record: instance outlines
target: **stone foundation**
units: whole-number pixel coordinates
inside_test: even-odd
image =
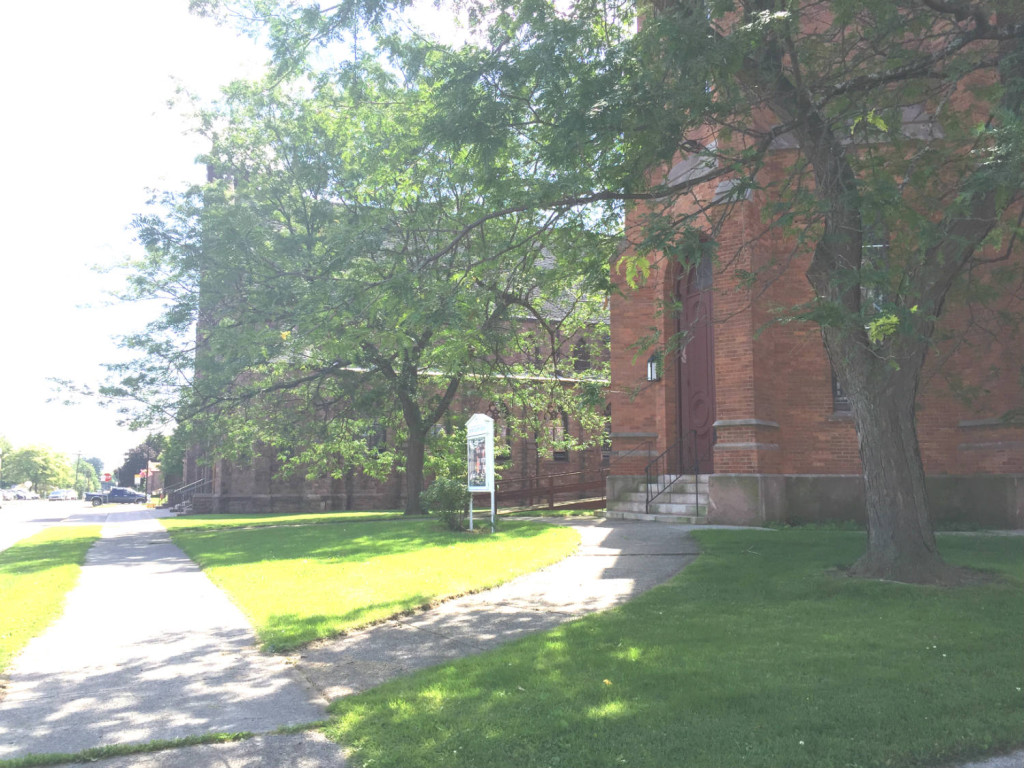
[[[647,482],[645,476],[641,475],[609,475],[606,479],[606,504],[610,507],[614,502],[622,499],[626,493],[627,494],[636,492],[641,483]]]
[[[793,524],[853,521],[862,524],[866,523],[862,477],[853,475],[802,475],[716,474],[710,476],[708,523],[743,525],[758,525],[771,522]],[[937,523],[952,523],[983,528],[1004,529],[1024,528],[1024,475],[988,475],[954,476],[945,475],[927,477],[928,490],[934,519]]]

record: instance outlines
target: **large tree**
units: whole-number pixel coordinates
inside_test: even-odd
[[[71,487],[74,480],[74,469],[73,462],[63,455],[45,446],[29,446],[4,453],[3,477],[6,485],[19,485],[27,482],[32,489],[41,494],[57,488]]]
[[[559,3],[532,0],[473,4],[469,16],[477,22],[475,41],[442,57],[436,44],[381,37],[391,54],[418,71],[426,67],[438,81],[434,127],[439,141],[467,149],[469,157],[489,158],[511,146],[530,146],[535,162],[516,167],[523,198],[508,210],[563,210],[615,200],[645,206],[628,236],[635,254],[622,267],[632,276],[642,276],[654,258],[675,258],[692,265],[707,236],[713,239],[732,206],[712,207],[706,184],[726,182],[735,200],[756,189],[765,194],[765,230],[779,230],[794,241],[794,263],[804,262],[814,298],[800,307],[780,308],[780,317],[817,322],[841,387],[849,396],[860,443],[869,527],[868,550],[852,569],[857,575],[915,581],[955,579],[936,552],[915,425],[915,404],[924,365],[950,292],[960,283],[984,280],[996,288],[994,263],[1019,282],[1024,148],[1024,25],[1019,0],[685,0]],[[313,5],[260,3],[253,17],[265,20],[281,67],[291,66],[314,46],[388,31],[388,10],[407,4],[353,1],[323,9]],[[767,189],[764,169],[779,141],[797,150],[798,158]],[[686,159],[693,172],[673,180],[663,170]],[[754,288],[771,276],[754,271],[745,277]]]
[[[97,457],[89,457],[82,460],[92,466],[93,470],[93,474],[98,477],[102,473],[103,467],[103,463],[101,459]]]
[[[76,456],[76,460],[72,461],[66,486],[73,488],[81,498],[85,492],[96,490],[100,487],[99,476],[93,463],[89,460]]]
[[[123,464],[114,471],[119,485],[124,486],[130,486],[134,484],[134,478],[144,470],[148,468],[150,462],[157,460],[167,442],[167,438],[159,434],[149,434],[145,440],[125,453]]]
[[[0,435],[0,488],[5,488],[10,484],[5,481],[3,473],[3,465],[4,457],[9,457],[13,450],[13,445],[4,435]]]
[[[163,317],[127,344],[148,353],[146,361],[117,368],[122,380],[105,391],[114,396],[138,394],[157,384],[171,384],[170,399],[159,405],[189,424],[191,439],[208,446],[212,456],[240,459],[269,458],[279,471],[338,476],[353,467],[382,478],[400,461],[406,480],[406,513],[419,513],[426,447],[458,398],[512,397],[568,412],[596,427],[604,407],[593,384],[570,390],[559,378],[588,324],[599,321],[606,289],[607,237],[582,225],[578,212],[510,212],[517,189],[501,183],[516,165],[530,161],[523,148],[510,147],[483,164],[466,150],[425,142],[421,133],[432,97],[428,80],[400,79],[370,61],[321,80],[233,85],[221,109],[205,114],[212,183],[172,200],[163,213],[138,219],[138,232],[148,254],[133,267],[130,297],[162,296],[169,304]],[[178,343],[194,321],[198,326],[196,349]],[[196,375],[169,382],[167,372],[187,371],[194,354]],[[485,222],[494,209],[504,214]]]

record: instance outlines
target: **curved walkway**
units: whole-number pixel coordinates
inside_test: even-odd
[[[581,549],[565,560],[487,591],[448,601],[429,611],[401,617],[368,629],[311,645],[301,652],[295,665],[315,689],[329,700],[358,692],[409,672],[496,647],[529,633],[546,630],[583,615],[613,607],[669,579],[698,555],[696,544],[687,534],[691,526],[659,525],[629,521],[610,521],[584,518],[560,522],[581,532]]]

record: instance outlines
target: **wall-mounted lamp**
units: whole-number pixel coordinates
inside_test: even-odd
[[[651,356],[647,362],[647,380],[652,382],[661,380],[662,376],[662,362],[660,353],[656,353]]]

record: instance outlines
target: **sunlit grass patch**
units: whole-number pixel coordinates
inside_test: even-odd
[[[365,511],[302,513],[264,513],[242,514],[191,515],[181,517],[161,518],[160,522],[170,531],[241,527],[326,524],[393,519],[402,519],[402,511],[386,510],[384,511]]]
[[[786,530],[773,532],[699,531],[703,555],[672,581],[611,612],[588,617],[494,651],[420,673],[333,703],[329,735],[353,750],[353,765],[487,766],[759,766],[763,768],[864,768],[932,766],[1022,745],[1020,714],[1024,707],[1022,553],[1021,541],[986,537],[944,537],[939,545],[949,562],[983,568],[1000,576],[991,583],[948,589],[849,580],[833,569],[851,564],[863,550],[865,535],[859,532]]]
[[[455,533],[441,528],[435,519],[319,525],[197,531],[171,530],[173,539],[236,602],[253,622],[265,650],[283,650],[381,620],[445,598],[490,587],[560,560],[575,550],[580,537],[576,531],[563,527],[504,521],[495,535],[485,531]]]
[[[65,595],[76,583],[89,548],[100,535],[100,526],[61,527],[53,526],[0,552],[0,671],[6,669],[15,655],[34,637],[42,632],[63,610]]]

